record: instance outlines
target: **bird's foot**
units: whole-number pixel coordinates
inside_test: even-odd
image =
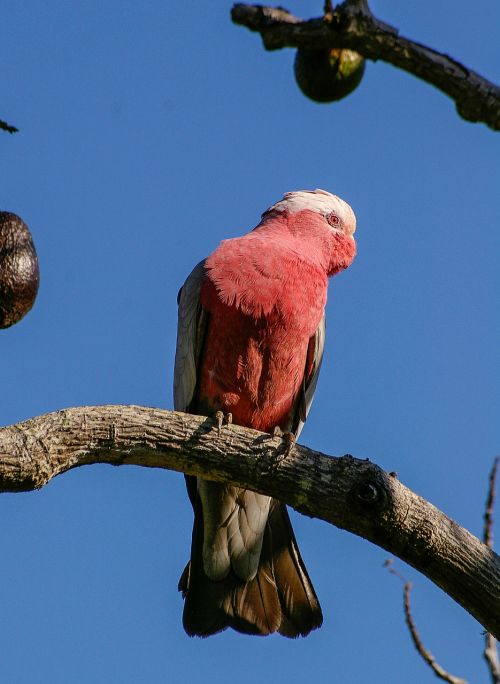
[[[282,446],[278,447],[277,458],[277,462],[280,463],[284,460],[289,457],[294,446],[296,442],[295,434],[289,431],[283,432],[279,426],[275,426],[272,433],[273,437],[277,437],[281,438],[282,442]]]
[[[232,425],[232,414],[230,413],[225,414],[220,410],[216,412],[214,417],[216,422],[219,437],[221,436],[221,432],[223,425]]]

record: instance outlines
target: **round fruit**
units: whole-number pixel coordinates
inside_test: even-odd
[[[39,283],[39,269],[37,257],[31,234],[27,226],[17,215],[7,212],[0,212],[0,328],[6,328],[18,322],[32,307],[37,294]]]
[[[315,101],[324,103],[339,100],[349,94],[360,84],[365,68],[365,59],[356,52],[347,49],[313,50],[298,48],[294,65],[294,70],[296,81],[304,95]]]

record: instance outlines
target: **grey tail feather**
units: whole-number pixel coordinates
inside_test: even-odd
[[[195,514],[193,529],[191,559],[181,576],[178,587],[185,599],[183,619],[184,628],[189,635],[206,637],[230,627],[243,634],[266,635],[276,632],[291,638],[303,636],[322,625],[322,613],[319,603],[299,552],[286,507],[274,499],[265,532],[259,568],[255,578],[249,582],[239,579],[233,571],[223,580],[213,582],[204,574],[202,562],[203,526],[201,504],[197,496],[193,503]]]

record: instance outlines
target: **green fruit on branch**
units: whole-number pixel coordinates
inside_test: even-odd
[[[38,291],[39,281],[39,269],[37,256],[30,231],[26,225],[17,215],[7,212],[0,212],[0,328],[6,328],[18,322],[32,307]]]
[[[330,102],[339,100],[351,93],[360,84],[365,68],[365,60],[359,53],[346,49],[314,50],[298,48],[294,65],[294,70],[296,81],[304,95],[317,102]]]

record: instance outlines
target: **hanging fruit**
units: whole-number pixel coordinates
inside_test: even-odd
[[[31,234],[26,224],[15,214],[8,212],[0,212],[0,328],[6,328],[12,326],[24,317],[32,307],[37,294],[39,283],[39,271],[38,260]]]
[[[346,49],[314,50],[298,48],[294,65],[295,78],[303,94],[314,101],[323,103],[336,101],[342,99],[354,90],[359,84],[363,76],[365,68],[365,60],[359,53]]]

